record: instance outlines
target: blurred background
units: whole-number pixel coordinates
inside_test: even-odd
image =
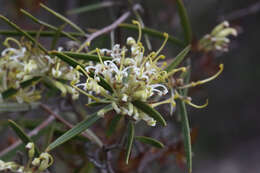
[[[189,94],[193,97],[195,102],[203,103],[207,97],[210,104],[204,109],[199,109],[189,108],[189,115],[191,126],[198,134],[193,146],[194,158],[193,156],[194,173],[260,173],[260,166],[259,162],[260,158],[260,118],[259,114],[260,110],[260,94],[258,90],[260,86],[260,50],[259,46],[260,34],[260,1],[256,0],[202,0],[198,1],[186,0],[183,2],[187,8],[193,32],[194,43],[204,35],[208,33],[219,23],[224,20],[228,20],[232,26],[238,30],[239,34],[236,38],[232,38],[228,53],[205,55],[196,55],[191,57],[193,73],[192,78],[194,80],[212,75],[212,68],[219,63],[224,63],[225,67],[224,72],[215,80],[195,89],[191,89]],[[110,24],[124,12],[129,8],[128,1],[119,0],[114,2],[119,4],[111,7],[99,9],[94,11],[68,15],[70,10],[99,2],[102,2],[97,0],[0,0],[0,13],[8,17],[24,29],[39,29],[39,26],[33,23],[19,12],[19,8],[24,8],[41,19],[57,26],[61,25],[61,22],[41,9],[37,3],[43,2],[51,8],[64,15],[85,29],[98,29]],[[132,3],[140,3],[142,9],[140,13],[146,26],[157,30],[166,32],[178,38],[183,38],[182,31],[177,13],[175,0],[139,0]],[[170,58],[175,56],[182,49],[169,44],[163,52]],[[95,46],[106,47],[110,47],[109,35],[101,37],[95,41]],[[116,31],[116,42],[124,42],[125,38],[120,36],[123,31]],[[152,45],[155,50],[160,46],[161,42],[155,39],[151,39]],[[0,27],[2,30],[8,28],[5,24],[1,22]],[[129,35],[135,32],[126,32]],[[47,45],[49,40],[44,40]],[[70,27],[65,30],[72,30]]]

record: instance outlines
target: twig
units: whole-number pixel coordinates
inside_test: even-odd
[[[105,169],[106,168],[104,164],[100,163],[95,157],[87,153],[88,160],[94,164],[97,168],[101,169]]]
[[[69,128],[71,128],[74,126],[68,122],[60,116],[51,110],[47,105],[41,104],[40,103],[40,107],[43,109],[52,116],[54,117],[59,121],[65,125]]]
[[[73,125],[64,119],[59,115],[51,110],[47,105],[41,104],[40,103],[40,107],[43,109],[58,120],[59,121],[65,125],[69,128],[73,128]],[[81,134],[85,137],[96,143],[99,147],[103,147],[103,144],[101,140],[95,135],[94,134],[92,131],[88,130],[87,130]]]
[[[28,136],[31,137],[37,135],[39,132],[41,130],[50,124],[55,118],[51,116],[52,117],[50,117],[43,122],[37,127],[35,129],[28,133]],[[7,148],[0,152],[0,157],[4,155],[14,149],[22,143],[22,142],[23,141],[19,140]]]
[[[115,172],[112,166],[111,162],[112,156],[111,152],[106,152],[106,160],[105,164],[106,162],[106,167],[109,173],[115,173]]]
[[[235,11],[225,16],[218,17],[220,18],[218,19],[219,21],[224,19],[229,20],[233,20],[244,17],[248,15],[254,14],[258,12],[260,9],[260,1],[254,4],[249,6],[249,7]]]
[[[118,25],[125,21],[130,15],[131,13],[132,12],[128,11],[126,12],[120,17],[110,25],[107,26],[95,32],[88,36],[88,38],[86,40],[79,49],[80,50],[84,49],[86,46],[90,45],[91,41],[97,37],[101,35],[111,31],[115,29]],[[138,5],[136,5],[132,8],[135,10],[141,7]]]

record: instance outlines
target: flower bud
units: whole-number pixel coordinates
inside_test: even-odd
[[[32,165],[37,167],[38,166],[40,165],[40,159],[39,158],[35,158],[32,162]]]
[[[35,147],[34,143],[30,142],[26,145],[26,149],[28,149],[28,154],[29,158],[33,158],[35,153]]]
[[[136,42],[133,37],[128,37],[127,39],[127,43],[126,41],[127,45],[133,46],[132,45],[136,44]]]
[[[214,28],[211,34],[214,35],[215,35],[225,28],[225,27],[229,27],[229,25],[228,21],[225,21],[221,23]]]
[[[53,159],[51,155],[45,152],[46,153],[42,153],[40,156],[40,160],[41,160],[38,170],[40,171],[43,171],[47,169],[53,162]]]

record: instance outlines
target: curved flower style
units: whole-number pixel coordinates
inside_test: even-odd
[[[168,34],[164,33],[165,40],[160,48],[155,52],[145,55],[145,49],[141,42],[141,30],[139,22],[134,21],[135,24],[139,25],[139,36],[137,42],[133,37],[128,37],[126,43],[130,48],[130,52],[125,46],[121,47],[117,44],[113,46],[112,50],[104,49],[95,49],[101,62],[94,65],[89,65],[84,68],[77,66],[78,70],[84,71],[85,75],[88,77],[84,83],[72,83],[73,87],[83,93],[96,102],[107,102],[112,103],[113,110],[118,114],[123,114],[131,117],[137,121],[142,120],[146,121],[149,126],[155,126],[156,122],[153,118],[135,107],[132,103],[133,101],[138,100],[151,104],[151,106],[155,107],[162,104],[169,103],[174,107],[176,98],[180,98],[186,100],[187,103],[198,108],[204,107],[207,103],[202,106],[197,106],[191,103],[191,98],[184,98],[179,95],[176,90],[169,85],[169,77],[179,71],[186,71],[185,66],[168,72],[162,69],[165,64],[161,66],[158,65],[158,61],[165,58],[165,56],[160,54],[168,39]],[[98,84],[101,77],[105,79],[111,87],[113,91],[111,94]],[[171,94],[170,98],[163,101],[159,101],[162,97],[169,93],[169,89],[174,90]],[[102,61],[101,55],[111,56],[113,60]],[[94,72],[94,77],[90,77],[90,72]],[[97,95],[101,96],[105,99],[100,99]],[[187,88],[191,86],[183,86]]]
[[[53,58],[45,54],[39,49],[36,47],[32,47],[31,42],[20,42],[13,38],[7,38],[4,43],[5,49],[2,51],[0,61],[0,93],[12,87],[12,88],[19,89],[17,93],[14,97],[19,103],[26,102],[31,102],[37,100],[41,98],[41,90],[37,89],[35,85],[25,88],[24,89],[20,88],[20,83],[27,80],[31,79],[37,76],[45,77],[47,76],[51,79],[55,80],[59,79],[66,80],[78,80],[79,76],[79,72],[75,70],[71,67],[56,57]],[[64,85],[65,90],[72,95],[74,99],[78,98],[78,92],[73,88],[67,85]],[[62,48],[59,48],[58,51],[62,51]]]

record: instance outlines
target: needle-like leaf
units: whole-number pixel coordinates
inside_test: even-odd
[[[70,140],[74,137],[81,133],[87,129],[92,125],[98,120],[102,117],[98,115],[98,112],[91,114],[87,119],[86,119],[82,121],[76,125],[71,129],[65,133],[53,142],[47,147],[46,151],[49,151],[53,149]],[[102,109],[104,109],[109,110],[111,107],[111,105],[109,105]]]
[[[159,112],[157,111],[149,105],[141,101],[137,100],[132,102],[135,107],[136,107],[145,113],[149,116],[153,118],[161,124],[161,125],[166,126],[167,123],[166,122]]]
[[[178,9],[178,11],[180,18],[181,23],[183,28],[185,39],[186,44],[190,44],[192,40],[192,32],[190,24],[189,19],[186,8],[184,7],[183,0],[176,0]]]
[[[182,62],[185,57],[189,52],[191,48],[191,46],[189,45],[181,51],[172,61],[173,62],[169,64],[165,69],[165,71],[169,72],[170,71],[174,69]]]
[[[26,134],[19,125],[14,122],[15,121],[9,120],[8,120],[10,127],[14,130],[18,137],[22,140],[25,145],[29,143],[29,142],[33,142],[33,140],[28,136]],[[35,147],[35,152],[37,156],[39,155],[39,151],[37,147]]]
[[[130,122],[128,128],[127,144],[126,149],[126,164],[130,163],[129,162],[131,152],[134,139],[134,132],[135,134],[134,130],[134,126],[133,122]]]
[[[79,27],[74,23],[68,19],[64,16],[56,12],[48,7],[41,3],[40,2],[40,6],[45,9],[45,10],[49,12],[60,19],[66,23],[67,23],[76,30],[83,34],[85,34],[85,32]]]
[[[165,39],[165,37],[163,33],[158,31],[157,30],[145,27],[143,27],[142,30],[142,32],[154,37],[160,38],[161,39]],[[185,45],[185,43],[184,43],[178,39],[170,35],[169,36],[168,41],[173,44],[176,45],[181,46],[179,47],[184,47]],[[123,23],[118,26],[126,29],[128,29],[138,31],[138,27],[136,25]]]
[[[163,148],[164,146],[161,142],[153,138],[144,136],[137,136],[134,138],[141,142],[146,144],[151,145],[154,147],[159,148]]]

